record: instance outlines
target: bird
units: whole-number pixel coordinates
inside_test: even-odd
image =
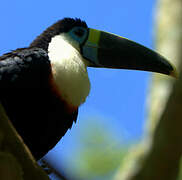
[[[17,49],[5,54],[0,57],[0,102],[3,106],[10,120],[17,131],[34,156],[37,161],[41,158],[58,143],[58,142],[72,126],[73,122],[76,122],[79,108],[86,100],[89,94],[91,87],[87,71],[88,67],[100,68],[126,69],[148,71],[160,73],[172,76],[176,76],[176,71],[174,66],[165,58],[152,50],[126,38],[110,33],[94,29],[88,27],[85,21],[78,18],[67,18],[59,20],[45,30],[27,47]]]

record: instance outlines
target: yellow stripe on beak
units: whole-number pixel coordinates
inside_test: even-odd
[[[88,41],[89,43],[97,45],[99,41],[101,32],[97,30],[93,29],[89,29],[89,34]]]

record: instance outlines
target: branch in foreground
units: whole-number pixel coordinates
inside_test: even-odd
[[[4,109],[0,103],[0,148],[1,156],[0,167],[3,167],[7,167],[3,170],[4,169],[0,168],[1,170],[0,172],[2,172],[6,169],[7,174],[6,179],[4,179],[3,174],[3,173],[0,173],[0,177],[1,180],[7,180],[7,177],[12,180],[16,180],[16,179],[20,180],[20,178],[26,180],[48,180],[49,178],[42,168],[37,164],[32,155],[25,144],[24,144],[22,139],[21,138],[18,134],[8,118]],[[12,175],[11,177],[12,170],[16,173],[17,177]],[[3,162],[2,158],[6,159]],[[10,163],[13,166],[9,166]],[[17,171],[18,173],[15,172]]]

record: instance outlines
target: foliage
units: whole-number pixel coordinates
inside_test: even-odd
[[[126,154],[127,153],[128,145],[121,143],[116,135],[114,135],[110,128],[103,124],[99,123],[99,119],[93,118],[87,121],[87,127],[83,128],[82,132],[80,134],[80,142],[83,148],[82,147],[81,151],[75,153],[75,157],[77,158],[77,162],[79,162],[79,173],[78,173],[81,179],[111,179],[111,178],[121,163],[123,158]]]

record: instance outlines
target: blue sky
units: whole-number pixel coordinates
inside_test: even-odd
[[[30,42],[46,28],[56,21],[64,17],[78,17],[86,21],[89,27],[114,33],[126,37],[150,48],[153,48],[152,39],[154,29],[153,16],[155,1],[153,0],[139,0],[141,1],[131,0],[124,1],[120,0],[105,1],[91,0],[93,1],[83,0],[72,1],[68,0],[66,1],[55,0],[51,1],[35,0],[27,1],[19,0],[13,1],[7,0],[0,3],[0,20],[1,24],[0,33],[0,54],[4,53],[17,48],[28,46]],[[96,117],[102,121],[107,125],[120,136],[124,135],[126,139],[135,139],[141,136],[143,129],[143,125],[146,113],[146,95],[148,86],[148,82],[150,79],[150,73],[144,72],[122,70],[94,69],[92,68],[88,70],[91,83],[91,92],[85,104],[81,106],[78,118],[78,124],[74,125],[71,131],[70,130],[59,145],[60,153],[63,158],[68,156],[71,150],[69,148],[74,149],[74,144],[76,144],[74,136],[78,135],[79,128],[83,127],[84,121],[90,117]]]

